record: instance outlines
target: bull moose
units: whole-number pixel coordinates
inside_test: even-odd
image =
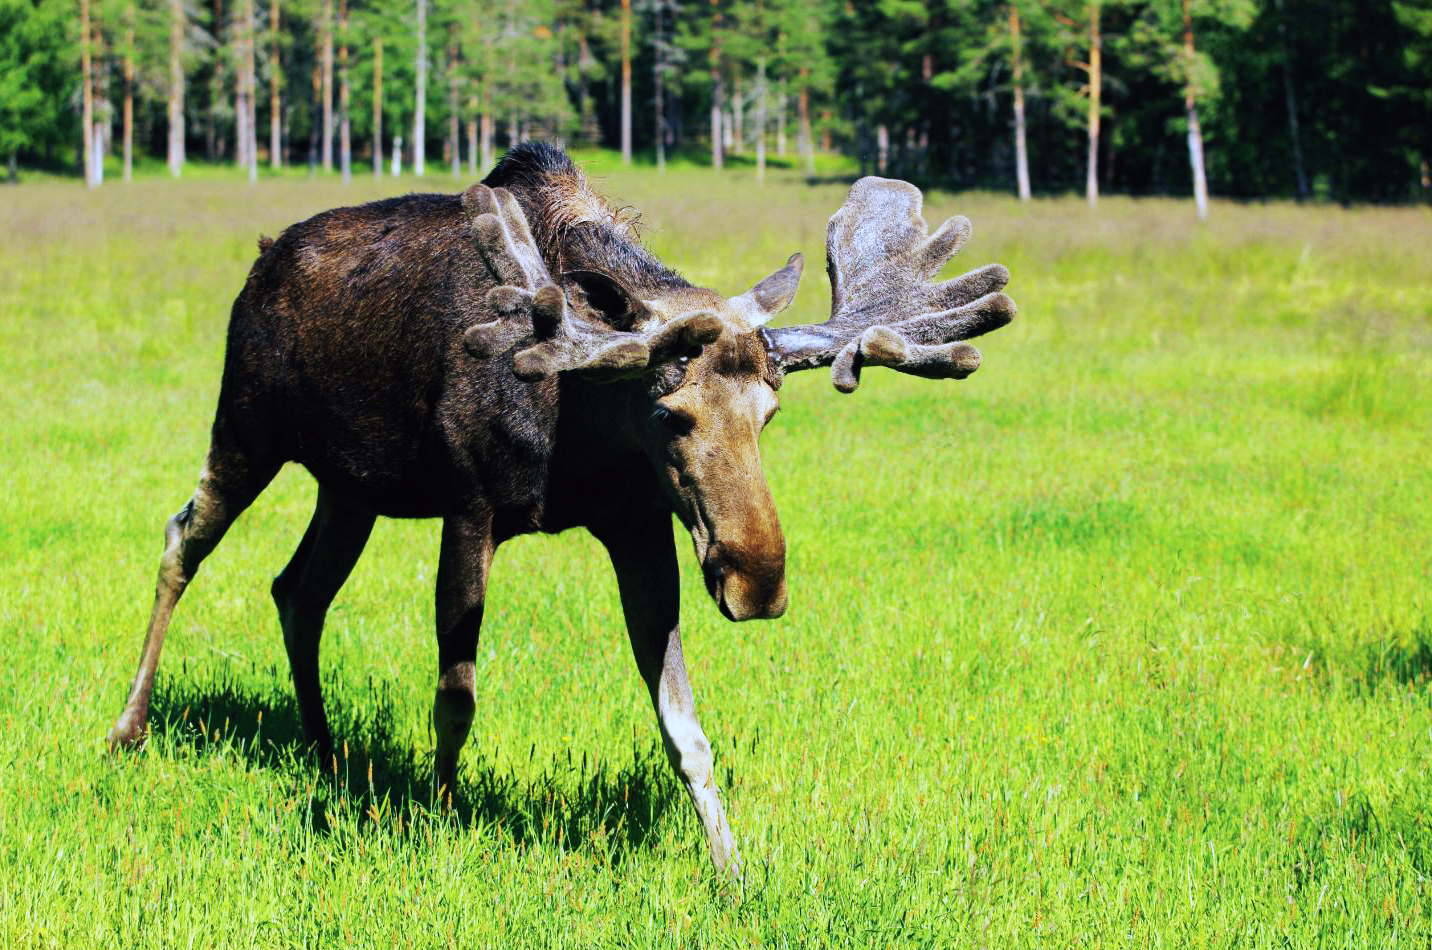
[[[964,378],[979,366],[979,353],[964,340],[1005,325],[1015,313],[1004,267],[994,264],[937,284],[932,279],[971,234],[968,219],[956,216],[928,235],[917,187],[871,176],[858,181],[828,225],[827,246],[832,315],[821,324],[766,329],[763,325],[791,302],[802,272],[800,254],[738,297],[693,286],[642,249],[629,218],[596,194],[562,149],[527,143],[509,151],[484,182],[459,195],[412,195],[321,213],[266,240],[231,311],[221,388],[208,453],[193,497],[167,523],[155,601],[132,691],[108,738],[114,749],[142,743],[161,646],[173,609],[204,558],[287,461],[300,462],[318,481],[316,510],[290,562],[272,584],[306,738],[327,757],[332,741],[321,697],[318,657],[325,612],[360,556],[377,516],[443,519],[436,596],[438,671],[434,706],[435,782],[450,793],[474,715],[475,657],[489,572],[497,545],[517,535],[585,527],[604,545],[613,564],[636,665],[649,691],[667,755],[695,805],[716,867],[739,872],[740,858],[713,778],[711,749],[697,718],[678,631],[678,569],[671,514],[689,530],[708,591],[730,621],[778,617],[787,605],[784,539],[760,463],[758,437],[775,412],[784,374],[829,365],[836,389],[851,393],[867,365],[933,378]]]

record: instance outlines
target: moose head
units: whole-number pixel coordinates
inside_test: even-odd
[[[785,543],[761,465],[758,438],[779,408],[778,392],[785,374],[829,365],[836,390],[853,393],[867,364],[932,379],[962,379],[978,369],[981,355],[966,340],[1005,326],[1015,314],[1014,302],[1001,292],[1010,277],[1004,266],[990,265],[941,283],[933,278],[970,237],[971,224],[964,216],[951,217],[931,235],[921,215],[922,193],[909,183],[872,177],[860,179],[829,223],[826,244],[832,302],[830,318],[819,324],[772,328],[764,325],[794,299],[804,265],[800,253],[738,297],[692,286],[658,263],[630,239],[631,223],[591,192],[582,174],[558,150],[537,148],[509,156],[494,174],[463,197],[481,246],[504,251],[487,255],[502,285],[488,296],[500,319],[472,327],[465,340],[470,351],[490,358],[511,349],[513,371],[526,382],[561,376],[592,388],[588,398],[609,401],[619,409],[620,433],[650,459],[673,509],[690,532],[709,592],[730,620],[778,617],[786,609]]]

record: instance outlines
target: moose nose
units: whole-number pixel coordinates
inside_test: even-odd
[[[723,615],[733,621],[777,618],[783,614],[787,605],[787,588],[784,575],[784,552],[743,554],[726,547],[715,546],[703,565],[708,585]]]

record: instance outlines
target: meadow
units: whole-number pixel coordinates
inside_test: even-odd
[[[1022,312],[1011,326],[979,342],[985,364],[969,381],[935,383],[872,369],[855,395],[836,394],[823,370],[790,378],[762,451],[789,543],[790,611],[777,622],[730,625],[709,601],[683,536],[683,636],[696,696],[747,870],[743,888],[716,876],[684,792],[668,771],[645,693],[628,654],[615,584],[599,545],[583,534],[518,539],[497,553],[479,659],[478,712],[454,812],[430,807],[435,522],[383,522],[329,616],[322,664],[340,756],[323,764],[304,754],[269,582],[293,552],[313,507],[312,478],[291,466],[236,524],[180,604],[162,660],[147,748],[111,758],[103,737],[125,697],[151,603],[165,519],[188,499],[208,441],[229,307],[256,253],[255,241],[315,211],[416,187],[362,176],[353,180],[143,180],[90,193],[69,182],[0,189],[0,652],[0,943],[7,947],[484,946],[1427,947],[1432,925],[1432,212],[1217,203],[1203,226],[1183,201],[1041,199],[1025,205],[998,194],[927,194],[927,220],[967,213],[975,236],[950,270],[1003,261]],[[613,197],[643,210],[647,245],[692,280],[736,294],[801,249],[812,265],[787,321],[824,318],[824,225],[846,188],[775,172],[762,187],[745,171],[619,169],[606,162],[596,176]],[[456,191],[467,183],[436,176],[422,189]]]

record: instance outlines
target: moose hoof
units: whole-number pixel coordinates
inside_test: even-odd
[[[110,751],[116,753],[141,746],[147,737],[148,733],[145,723],[125,713],[119,719],[108,733],[107,738]]]

